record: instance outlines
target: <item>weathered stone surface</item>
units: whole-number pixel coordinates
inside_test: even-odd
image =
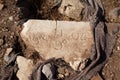
[[[10,16],[9,19],[11,21],[13,21],[13,16]]]
[[[79,0],[62,0],[62,2],[58,10],[59,10],[60,13],[65,15],[71,18],[78,20],[80,19],[80,14],[83,8],[83,6],[80,2]]]
[[[92,32],[90,27],[89,22],[78,22],[60,21],[54,21],[34,20],[30,20],[25,23],[24,22],[24,27],[21,33],[21,36],[23,40],[24,40],[26,44],[33,47],[39,52],[40,52],[40,55],[45,59],[54,58],[52,57],[58,58],[62,58],[67,62],[68,62],[73,69],[77,70],[79,63],[85,61],[85,59],[89,58],[91,50],[91,46],[92,46],[94,42],[93,41],[93,37]]]
[[[18,69],[17,76],[19,79],[20,80],[29,80],[30,74],[32,73],[33,65],[33,61],[29,59],[27,59],[21,56],[18,56],[16,60],[18,65],[19,71]]]

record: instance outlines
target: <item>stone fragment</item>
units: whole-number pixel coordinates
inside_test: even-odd
[[[0,11],[3,9],[4,5],[0,3]]]
[[[118,8],[115,8],[109,12],[109,16],[110,18],[115,20],[120,19],[120,7],[116,7]]]
[[[93,41],[93,37],[91,29],[89,22],[78,22],[70,21],[72,22],[66,21],[59,21],[41,20],[30,20],[23,24],[24,27],[21,33],[21,36],[24,41],[27,45],[27,46],[31,46],[40,53],[40,54],[43,58],[47,60],[48,59],[55,57],[56,58],[63,58],[66,62],[70,64],[71,67],[75,70],[77,70],[77,68],[81,62],[82,62],[90,57],[91,48],[94,43]]]
[[[13,21],[13,16],[10,16],[9,19],[11,21]]]
[[[19,69],[17,73],[17,78],[18,76],[19,80],[29,80],[30,74],[32,73],[33,65],[33,61],[29,59],[27,59],[21,56],[17,56],[17,59],[16,59],[18,66]]]
[[[6,52],[4,56],[4,60],[7,62],[9,62],[10,58],[10,53],[12,52],[13,48],[7,48]]]
[[[83,6],[80,2],[79,0],[62,0],[62,2],[58,10],[60,13],[74,19],[79,20],[81,16],[80,15],[81,12],[83,8]]]
[[[44,64],[42,71],[47,78],[51,80],[52,79],[54,78],[55,74],[55,67],[49,63],[45,65]]]

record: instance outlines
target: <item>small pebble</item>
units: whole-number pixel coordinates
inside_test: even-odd
[[[118,46],[117,45],[117,50],[120,50],[120,47]]]
[[[45,76],[49,79],[52,79],[54,77],[55,73],[54,69],[55,71],[54,67],[55,66],[53,66],[49,63],[45,65],[44,64],[42,71]]]
[[[11,21],[13,21],[13,16],[10,16],[9,19]]]

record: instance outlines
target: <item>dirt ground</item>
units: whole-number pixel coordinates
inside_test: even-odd
[[[22,52],[24,52],[24,51],[21,47],[20,42],[18,40],[18,36],[20,35],[16,35],[15,30],[16,32],[15,27],[18,27],[15,24],[17,20],[17,16],[16,18],[17,13],[17,9],[15,5],[16,0],[0,0],[0,3],[4,4],[4,8],[1,10],[0,11],[0,80],[1,78],[1,72],[3,68],[6,64],[3,59],[5,52],[7,48],[11,48],[11,47],[13,48],[15,53]],[[108,62],[103,69],[102,73],[101,73],[103,76],[105,80],[119,80],[120,78],[120,31],[117,35],[117,39],[116,44],[114,48],[113,53],[111,57]],[[105,10],[106,19],[108,23],[111,22],[113,22],[120,23],[120,20],[116,21],[112,21],[112,20],[108,18],[108,14],[110,10],[114,8],[119,6],[120,8],[120,0],[102,0],[103,2],[103,3]],[[26,51],[25,51],[26,54],[28,52]]]

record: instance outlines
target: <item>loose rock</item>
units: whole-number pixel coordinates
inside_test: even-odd
[[[54,78],[55,74],[55,70],[54,66],[49,63],[49,64],[44,65],[42,71],[47,78],[51,80],[52,79]]]
[[[21,56],[18,56],[16,60],[18,65],[19,71],[18,69],[17,76],[19,79],[20,80],[29,80],[29,77],[32,72],[33,66],[33,61],[29,59],[27,59]]]
[[[21,33],[21,36],[24,41],[25,42],[27,46],[32,46],[35,50],[39,52],[42,57],[46,60],[54,57],[57,58],[62,58],[68,63],[69,63],[74,70],[77,70],[78,65],[80,64],[82,60],[88,59],[90,55],[92,46],[94,44],[93,40],[94,41],[91,28],[89,22],[78,22],[70,21],[72,22],[66,21],[60,21],[42,20],[30,20],[23,24],[24,27]]]
[[[74,19],[79,20],[82,15],[80,17],[80,14],[83,8],[83,6],[80,2],[79,0],[62,0],[62,2],[58,10],[59,10],[60,13]]]

